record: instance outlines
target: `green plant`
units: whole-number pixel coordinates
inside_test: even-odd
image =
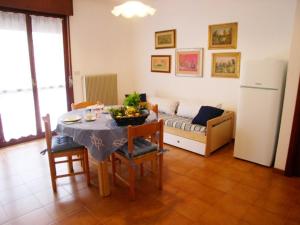
[[[129,95],[125,98],[124,103],[125,106],[129,106],[133,107],[138,108],[138,107],[140,103],[140,94],[136,92],[133,93]]]
[[[125,107],[115,108],[113,108],[113,107],[109,109],[110,112],[114,117],[119,116],[124,116],[125,114],[126,109]]]

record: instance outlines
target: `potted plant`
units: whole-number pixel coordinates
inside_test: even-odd
[[[131,94],[126,97],[124,101],[124,106],[129,107],[131,107],[138,108],[141,101],[140,100],[140,94],[136,92],[135,92]]]
[[[111,114],[113,118],[119,126],[130,125],[138,125],[144,123],[149,114],[148,110],[143,110],[140,106],[140,97],[139,93],[135,92],[126,97],[124,101],[124,106],[118,108],[114,108],[110,109]]]

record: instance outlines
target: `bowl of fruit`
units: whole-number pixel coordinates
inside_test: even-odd
[[[140,99],[139,94],[135,92],[135,93],[132,94],[127,96],[124,101],[124,105],[120,107],[114,107],[109,110],[112,117],[114,119],[118,126],[139,125],[143,124],[148,116],[149,116],[149,111],[140,106]]]

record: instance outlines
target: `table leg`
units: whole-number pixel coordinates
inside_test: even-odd
[[[98,171],[99,189],[100,195],[101,197],[105,197],[110,195],[110,188],[108,172],[108,165],[107,161],[99,161],[98,164]]]

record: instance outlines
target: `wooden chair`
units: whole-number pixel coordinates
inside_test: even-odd
[[[99,103],[95,103],[87,101],[83,101],[83,102],[76,103],[72,103],[71,105],[71,109],[74,110],[78,109],[85,108],[92,105],[98,104]]]
[[[154,112],[156,117],[156,121],[157,120],[159,119],[158,114],[159,113],[158,109],[158,105],[156,104],[152,104],[149,102],[147,102],[147,109],[150,111]],[[152,160],[154,161],[151,161],[151,167],[153,171],[157,168],[157,165],[156,160]],[[143,164],[140,164],[140,171],[142,177],[144,173],[144,169]],[[158,141],[156,140],[151,140],[154,141]],[[150,139],[152,138],[150,137],[149,137]],[[157,142],[156,143],[157,145]]]
[[[115,184],[117,178],[122,182],[129,187],[129,193],[132,200],[136,199],[135,198],[135,180],[136,174],[135,167],[142,164],[147,161],[159,161],[154,165],[158,165],[158,187],[161,191],[162,187],[162,180],[163,158],[162,150],[163,148],[163,120],[162,120],[149,123],[137,126],[128,126],[128,143],[112,154],[112,167],[113,183]],[[129,174],[129,182],[119,174],[116,169],[116,158],[120,160],[127,165]],[[151,136],[151,141],[144,138]]]
[[[147,106],[148,110],[153,111],[155,113],[156,117],[157,121],[158,119],[158,111],[159,113],[158,109],[158,105],[156,104],[152,104],[148,102],[147,101]]]
[[[52,136],[50,120],[49,114],[42,118],[44,122],[45,130],[45,140],[46,140],[48,156],[50,169],[51,179],[53,191],[56,192],[57,190],[56,179],[68,176],[73,176],[81,174],[86,174],[87,185],[90,185],[90,179],[88,159],[88,153],[86,148],[74,142],[72,138],[67,136]],[[67,174],[57,175],[56,170],[56,165],[61,163],[68,163],[68,168],[69,170]],[[83,171],[79,172],[73,172],[73,162],[80,161],[83,166]],[[56,161],[56,158],[67,157],[67,160]],[[74,159],[73,156],[77,156]]]

